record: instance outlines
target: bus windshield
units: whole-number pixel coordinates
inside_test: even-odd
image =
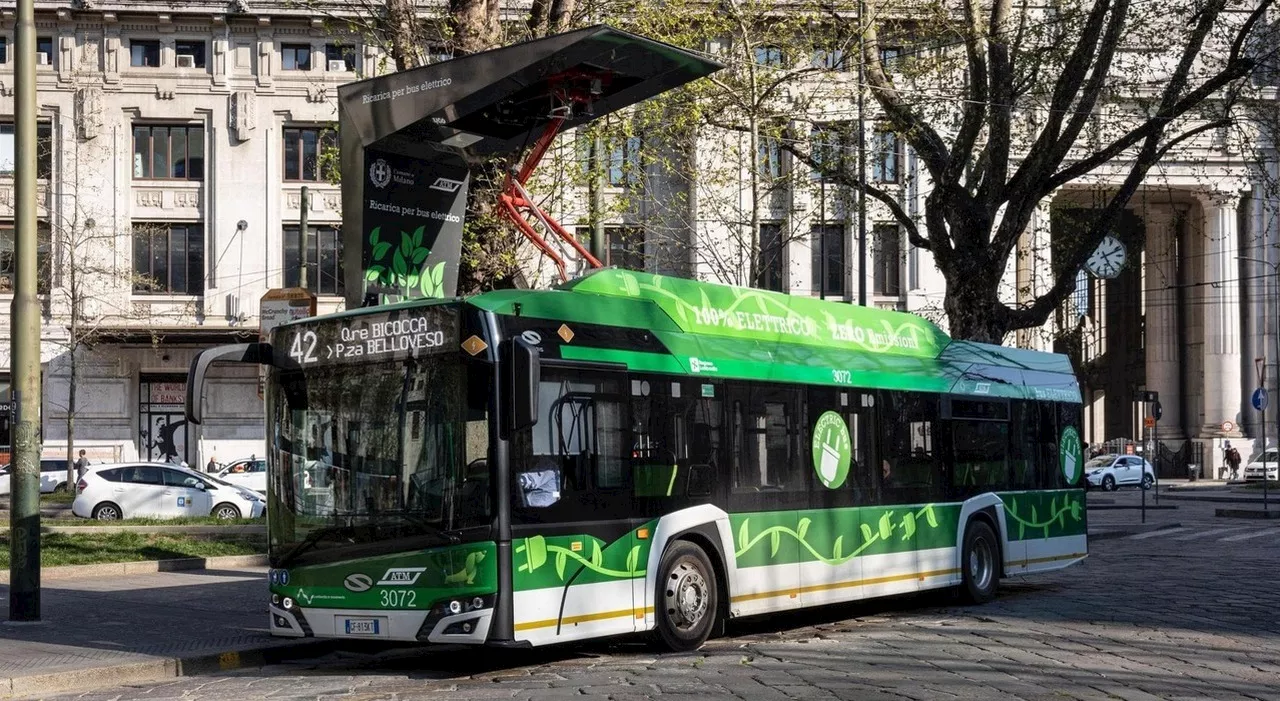
[[[453,355],[437,355],[416,359],[300,371],[273,371],[269,401],[276,433],[270,459],[269,554],[273,566],[284,567],[456,542],[462,529],[489,525],[488,423],[486,413],[486,375]]]

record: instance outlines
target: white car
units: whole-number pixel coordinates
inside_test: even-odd
[[[1273,448],[1268,450],[1244,466],[1243,476],[1246,481],[1263,480],[1264,462],[1266,473],[1266,479],[1272,481],[1280,479],[1280,461],[1277,456],[1277,449]]]
[[[265,512],[265,500],[254,492],[180,466],[161,463],[129,463],[125,464],[92,466],[78,484],[80,493],[73,502],[72,511],[78,517],[105,520],[140,517],[163,518],[215,516],[222,519],[262,517]]]
[[[218,473],[217,477],[222,481],[249,489],[262,495],[266,494],[267,483],[266,460],[252,458],[247,460],[239,460],[231,463],[224,469]]]
[[[1122,485],[1136,485],[1145,490],[1151,488],[1155,479],[1155,470],[1151,463],[1141,457],[1129,455],[1102,455],[1089,460],[1085,465],[1085,475],[1088,486],[1101,488],[1107,491],[1113,491]]]
[[[61,492],[66,491],[67,479],[66,459],[41,459],[40,492],[45,493]],[[8,495],[11,491],[11,465],[0,466],[0,495]]]

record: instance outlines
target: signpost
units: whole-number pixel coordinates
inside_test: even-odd
[[[278,326],[296,320],[315,316],[317,312],[316,296],[304,287],[270,289],[261,299],[259,315],[260,325],[260,339],[264,342],[268,341],[272,330]],[[261,399],[264,393],[266,366],[261,366],[258,393]]]
[[[1260,422],[1262,426],[1261,434],[1262,446],[1260,454],[1263,475],[1263,512],[1269,511],[1268,496],[1268,481],[1269,471],[1266,460],[1267,450],[1266,430],[1267,426],[1265,411],[1269,402],[1269,398],[1265,388],[1266,356],[1255,359],[1255,364],[1258,370],[1258,386],[1251,398],[1251,402],[1254,408],[1262,414]],[[1280,436],[1276,437],[1280,440]]]

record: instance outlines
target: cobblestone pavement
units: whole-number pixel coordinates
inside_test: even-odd
[[[104,699],[428,699],[446,701],[477,699],[630,701],[641,698],[768,701],[792,699],[1126,699],[1280,699],[1280,616],[1276,614],[1280,565],[1280,523],[1214,518],[1211,505],[1179,505],[1177,510],[1148,512],[1148,519],[1180,524],[1179,528],[1095,541],[1085,564],[1059,573],[1005,583],[997,600],[982,607],[965,607],[940,594],[829,609],[792,617],[738,624],[729,637],[713,640],[697,654],[658,654],[638,641],[501,655],[494,652],[396,652],[365,656],[351,654],[225,675],[186,678],[159,685],[119,688],[65,698]],[[1137,511],[1090,511],[1091,522],[1137,523]],[[1123,492],[1110,498],[1118,504],[1136,501],[1137,494]]]

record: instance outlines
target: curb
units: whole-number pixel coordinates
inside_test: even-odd
[[[1090,505],[1087,509],[1100,511],[1105,510],[1141,510],[1145,508],[1141,505],[1115,504],[1109,504],[1107,505]],[[1149,504],[1145,506],[1146,510],[1175,510],[1179,507],[1175,505],[1155,505]]]
[[[105,576],[118,576],[164,572],[264,566],[268,564],[266,555],[233,555],[202,558],[187,558],[163,560],[141,561],[48,567],[41,569],[41,581],[61,580]],[[9,570],[0,571],[0,584],[9,584]]]
[[[1215,517],[1267,520],[1276,520],[1280,519],[1280,511],[1264,511],[1260,509],[1229,509],[1219,508],[1215,510]]]
[[[1173,523],[1142,525],[1135,525],[1121,528],[1109,529],[1094,533],[1090,533],[1086,536],[1088,541],[1096,541],[1113,539],[1150,532],[1165,530],[1182,527],[1180,523]]]
[[[262,667],[295,659],[319,657],[342,647],[339,640],[315,640],[290,644],[282,644],[182,657],[172,657],[114,665],[36,674],[0,680],[0,691],[7,697],[25,697],[83,691],[120,685],[154,683],[178,677]]]
[[[231,525],[227,526],[209,525],[178,525],[174,526],[154,525],[87,526],[41,526],[41,533],[75,534],[79,533],[94,534],[128,532],[147,534],[165,533],[169,534],[216,535],[267,535],[267,525]],[[6,532],[7,528],[0,528],[0,532]]]
[[[1226,495],[1200,495],[1174,494],[1166,493],[1161,495],[1163,499],[1185,501],[1195,501],[1221,503],[1250,504],[1260,504],[1263,500],[1260,493],[1255,497],[1237,494],[1236,492],[1236,496]],[[1280,494],[1277,494],[1277,501],[1280,502]]]

